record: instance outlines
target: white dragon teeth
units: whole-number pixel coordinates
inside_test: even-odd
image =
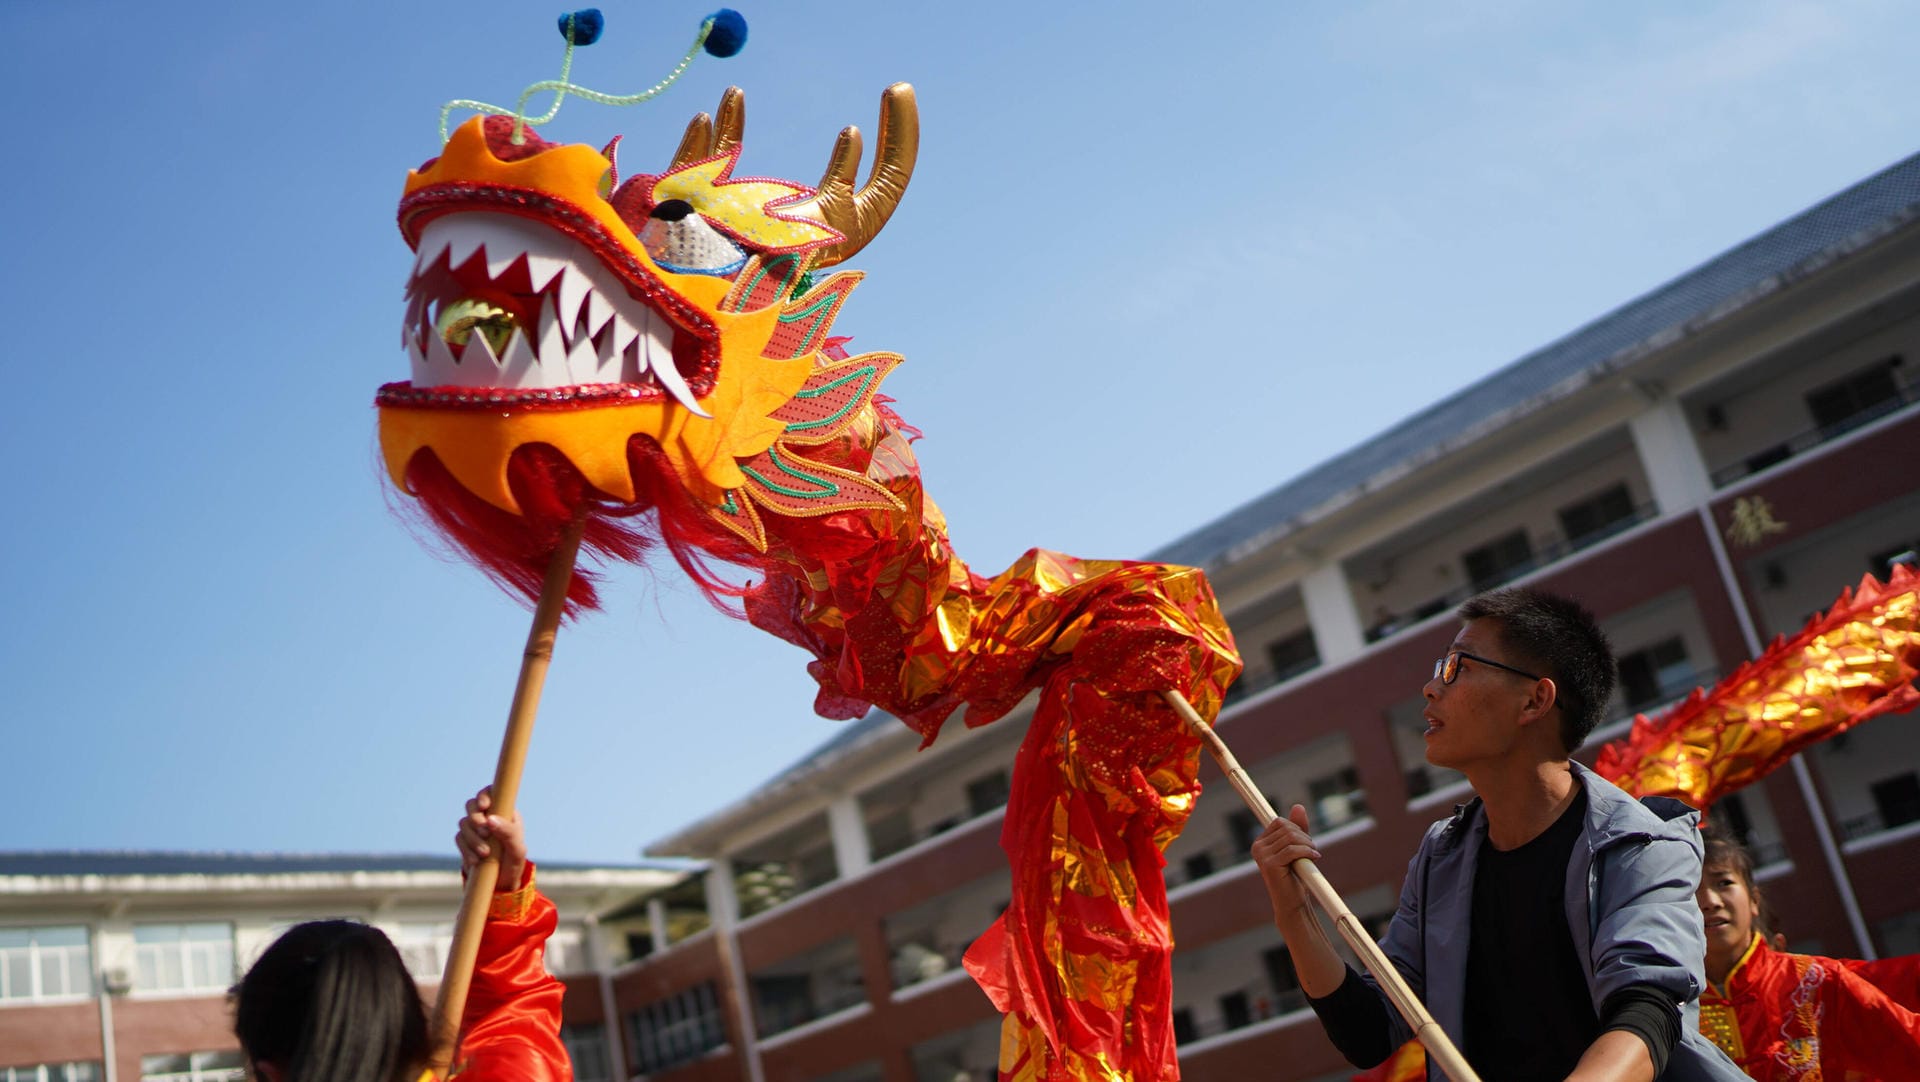
[[[638,383],[646,370],[646,361],[644,345],[645,338],[637,338],[620,352],[619,381],[623,383]]]
[[[538,341],[537,352],[539,356],[558,359],[564,357],[567,352],[567,345],[562,330],[562,325],[551,300],[542,301],[539,313],[537,328]]]
[[[447,215],[428,224],[419,239],[413,277],[408,287],[403,339],[416,387],[437,386],[551,388],[594,383],[641,383],[650,372],[657,384],[697,415],[708,417],[672,360],[673,327],[665,318],[627,293],[624,284],[581,246],[565,236],[529,220],[506,214],[469,212]],[[473,332],[459,359],[430,325],[435,308],[421,282],[441,265],[458,270],[478,255],[484,257],[489,276],[498,279],[523,259],[534,290],[545,292],[534,329],[518,328],[509,339],[504,358],[497,357],[483,333]]]
[[[424,232],[417,250],[415,269],[416,278],[424,270],[433,266],[447,252],[451,235],[447,229],[435,229],[440,223],[434,223]]]
[[[545,289],[555,276],[564,272],[568,264],[566,259],[550,256],[528,253],[527,264],[532,289],[537,292]]]
[[[560,273],[557,289],[557,298],[559,321],[564,329],[571,333],[575,327],[581,304],[594,294],[587,276],[570,266]]]
[[[585,304],[587,334],[597,335],[604,327],[615,311],[603,293],[597,290],[589,290]]]
[[[711,414],[699,404],[676,367],[672,354],[672,331],[663,325],[665,320],[656,320],[644,340],[647,357],[647,367],[657,381],[683,405],[700,417],[711,419]]]
[[[620,375],[619,357],[621,352],[614,343],[615,335],[612,328],[608,328],[605,332],[593,340],[595,344],[595,382],[618,382]]]
[[[457,385],[474,386],[487,386],[498,382],[500,362],[487,337],[476,329],[469,337],[457,363],[457,371],[466,378],[454,381]]]
[[[565,361],[568,382],[575,385],[610,381],[600,379],[599,372],[599,359],[593,339],[589,336],[580,335],[567,347]]]
[[[434,385],[429,372],[426,359],[416,339],[410,335],[404,345],[410,361],[411,381],[415,387],[425,387]]]
[[[484,245],[485,235],[477,231],[466,231],[454,230],[448,238],[447,255],[449,266],[455,268],[465,265]]]
[[[624,353],[630,347],[646,325],[645,313],[641,313],[637,325],[632,313],[616,310],[609,333],[616,351]]]
[[[425,354],[425,359],[430,385],[457,383],[460,370],[448,344],[437,334],[429,334]]]
[[[510,336],[505,356],[501,359],[500,385],[518,388],[538,388],[544,386],[540,362],[533,348],[522,331],[515,331]],[[475,335],[477,339],[484,340],[484,336]]]

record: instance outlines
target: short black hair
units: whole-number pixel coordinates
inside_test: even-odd
[[[1483,619],[1497,623],[1501,640],[1517,660],[1554,680],[1561,717],[1560,733],[1566,752],[1572,755],[1596,726],[1612,694],[1618,669],[1609,641],[1589,609],[1569,598],[1524,586],[1488,591],[1470,599],[1457,611],[1462,622]]]

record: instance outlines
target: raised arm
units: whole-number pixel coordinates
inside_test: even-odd
[[[572,1068],[559,1034],[564,985],[544,970],[544,945],[558,923],[553,904],[536,890],[534,866],[528,860],[520,816],[502,817],[490,813],[491,793],[484,789],[467,803],[456,837],[464,870],[497,851],[502,866],[481,940],[471,987],[463,1013],[455,1073],[465,1082],[568,1082]]]

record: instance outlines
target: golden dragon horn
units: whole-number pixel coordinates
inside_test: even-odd
[[[744,126],[744,93],[739,87],[729,87],[723,94],[718,110],[718,120],[704,112],[698,114],[690,121],[671,162],[670,169],[674,169],[727,152],[740,144]]]
[[[840,132],[816,194],[809,199],[781,209],[782,213],[812,218],[843,234],[844,240],[818,251],[814,267],[835,266],[856,254],[879,233],[900,202],[914,169],[919,139],[917,107],[912,85],[903,82],[892,85],[883,92],[878,125],[878,146],[867,182],[856,190],[854,184],[862,154],[862,141],[857,127],[849,126]]]

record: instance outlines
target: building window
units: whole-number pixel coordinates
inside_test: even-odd
[[[246,1070],[242,1053],[238,1050],[141,1056],[141,1082],[245,1082]]]
[[[1175,1008],[1171,1016],[1174,1038],[1176,1045],[1183,1045],[1191,1042],[1196,1038],[1197,1034],[1191,1010],[1187,1008]]]
[[[725,1028],[720,1013],[714,983],[706,982],[640,1008],[627,1016],[634,1073],[653,1074],[692,1061],[726,1044]]]
[[[1885,412],[1899,403],[1900,393],[1893,370],[1901,363],[1901,358],[1896,355],[1840,379],[1807,392],[1805,401],[1817,427],[1827,436],[1836,435]]]
[[[1272,679],[1276,684],[1308,671],[1319,665],[1320,659],[1311,629],[1269,644],[1268,651],[1273,670]]]
[[[1358,781],[1357,770],[1353,767],[1345,767],[1334,773],[1310,780],[1307,787],[1310,800],[1311,819],[1315,830],[1323,830],[1342,825],[1366,814],[1365,794]]]
[[[1621,524],[1631,522],[1636,514],[1627,485],[1620,483],[1606,490],[1559,510],[1557,514],[1568,545],[1576,549],[1611,532]]]
[[[1010,797],[1010,779],[1007,770],[998,770],[966,784],[966,794],[970,815],[978,816],[1004,806]]]
[[[1920,775],[1912,771],[1870,784],[1869,790],[1883,829],[1888,829],[1920,820]]]
[[[1533,553],[1524,529],[1514,531],[1461,555],[1467,578],[1476,592],[1498,586],[1532,565]]]
[[[561,1025],[560,1036],[571,1063],[574,1082],[613,1082],[605,1026],[600,1023],[571,1023]]]
[[[1229,1031],[1245,1027],[1252,1022],[1252,1013],[1248,995],[1243,991],[1235,991],[1219,997],[1219,1002],[1224,1028]]]
[[[795,1027],[829,1012],[815,1008],[812,975],[805,973],[759,976],[752,981],[761,1036],[769,1036]]]
[[[148,992],[204,991],[225,992],[234,979],[233,935],[231,925],[224,923],[187,923],[183,924],[137,924],[134,928],[136,970],[135,989]]]
[[[1785,844],[1777,840],[1769,841],[1759,837],[1754,828],[1754,819],[1747,807],[1745,794],[1731,792],[1712,804],[1706,819],[1722,824],[1748,851],[1753,865],[1758,869],[1787,859]]]
[[[443,976],[453,940],[455,926],[454,922],[401,922],[398,927],[396,945],[409,972],[418,980],[437,981]]]
[[[1265,951],[1262,956],[1269,982],[1273,991],[1273,1005],[1276,1013],[1288,1013],[1308,1006],[1306,994],[1301,986],[1291,957],[1286,947],[1282,945]]]
[[[0,928],[0,1001],[14,1002],[83,997],[92,994],[91,961],[87,929],[81,925],[29,928]]]
[[[1621,692],[1624,704],[1629,710],[1639,710],[1676,697],[1694,686],[1696,675],[1681,638],[1673,637],[1621,656],[1618,662]]]
[[[1261,828],[1252,812],[1245,810],[1236,810],[1228,813],[1225,820],[1228,833],[1235,851],[1239,853],[1246,853],[1261,832]]]
[[[98,1082],[101,1077],[100,1064],[96,1062],[69,1062],[0,1068],[0,1082]]]

